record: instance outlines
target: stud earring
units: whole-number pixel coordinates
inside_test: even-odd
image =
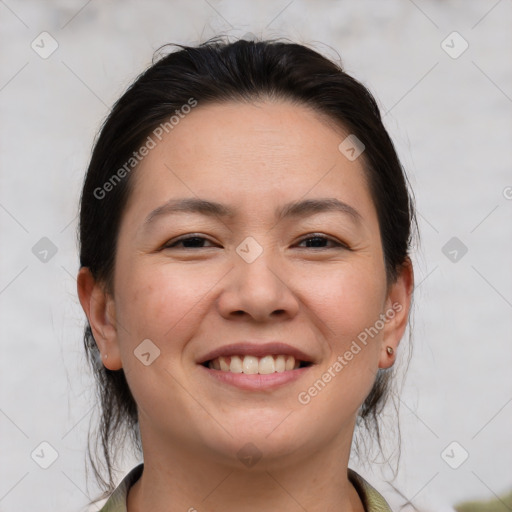
[[[108,358],[108,354],[103,354],[103,359],[107,359]]]
[[[393,355],[394,351],[392,347],[391,346],[387,346],[387,350],[386,348],[388,354],[391,355]]]

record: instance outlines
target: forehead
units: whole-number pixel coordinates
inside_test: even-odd
[[[208,159],[220,157],[223,162],[248,160],[256,164],[258,155],[268,163],[268,155],[295,157],[304,157],[313,150],[325,147],[339,140],[344,130],[325,116],[304,105],[281,101],[260,101],[255,103],[247,103],[231,102],[200,105],[181,119],[177,125],[168,129],[158,149],[163,151],[167,149],[187,158],[192,155],[197,159],[204,158]]]
[[[229,103],[198,105],[169,130],[142,161],[134,173],[133,201],[140,199],[154,203],[163,203],[171,197],[193,196],[210,199],[229,197],[243,208],[264,208],[264,204],[274,204],[304,197],[324,196],[339,197],[348,202],[367,202],[366,208],[372,209],[371,199],[368,192],[362,158],[351,161],[340,152],[339,146],[349,133],[329,119],[306,106],[280,101],[252,103]]]

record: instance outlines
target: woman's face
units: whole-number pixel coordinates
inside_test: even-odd
[[[403,331],[408,304],[402,279],[388,289],[377,216],[366,182],[362,158],[350,159],[338,148],[348,134],[306,107],[283,102],[198,105],[149,152],[132,176],[134,186],[120,225],[114,276],[114,294],[107,308],[110,328],[100,346],[108,355],[105,365],[112,369],[123,367],[138,407],[143,442],[185,450],[226,463],[240,463],[245,455],[263,454],[263,461],[276,464],[326,448],[349,446],[357,411],[372,388],[378,368],[392,365],[393,357],[386,353],[386,345],[396,348]],[[291,355],[308,365],[294,370]]]

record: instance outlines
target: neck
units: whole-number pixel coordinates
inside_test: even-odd
[[[279,510],[285,512],[297,512],[306,510],[310,512],[365,512],[360,498],[347,477],[347,469],[351,438],[340,441],[334,446],[312,453],[301,450],[291,454],[283,462],[284,456],[274,459],[264,458],[250,468],[240,468],[240,462],[221,462],[213,457],[211,459],[204,453],[191,454],[190,450],[174,446],[166,450],[152,450],[150,446],[144,446],[144,470],[142,476],[132,487],[128,495],[127,512],[176,512],[180,511],[201,512],[206,510],[229,512],[239,511],[243,503],[243,512],[259,512],[263,510]]]

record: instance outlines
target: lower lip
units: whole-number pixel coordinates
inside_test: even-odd
[[[271,374],[254,374],[234,373],[225,371],[209,369],[201,365],[198,365],[213,378],[221,382],[237,387],[241,389],[253,391],[274,389],[297,380],[310,370],[312,365],[306,367],[280,372],[275,372]]]

